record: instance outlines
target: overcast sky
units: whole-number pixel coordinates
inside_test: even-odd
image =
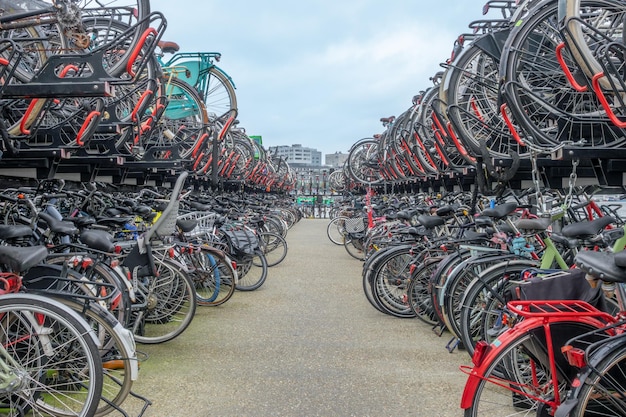
[[[163,39],[176,41],[185,52],[222,52],[222,60],[218,65],[232,77],[236,85],[240,126],[244,127],[248,135],[262,135],[264,147],[298,144],[320,150],[323,154],[347,151],[357,140],[382,132],[380,118],[399,114],[409,108],[414,95],[432,85],[429,78],[442,68],[438,65],[449,57],[454,41],[459,34],[467,32],[469,22],[483,18],[482,7],[487,0],[312,0],[308,1],[288,0],[151,0],[152,11],[161,11],[167,19],[168,26]]]

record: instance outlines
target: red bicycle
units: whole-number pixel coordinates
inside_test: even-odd
[[[507,302],[507,313],[503,319],[511,327],[491,343],[479,342],[472,357],[473,367],[460,367],[469,376],[461,400],[461,406],[465,411],[465,416],[485,416],[510,415],[521,412],[525,415],[553,416],[569,389],[573,387],[579,368],[570,362],[559,350],[574,336],[606,328],[604,336],[622,333],[626,328],[619,323],[626,317],[622,301],[626,299],[623,286],[617,285],[614,290],[620,307],[618,314],[610,314],[597,308],[589,303],[576,298],[555,300],[521,300]],[[617,255],[626,267],[626,253],[622,252],[618,254],[586,251],[576,255],[576,262],[580,270],[567,276],[572,280],[564,284],[570,289],[590,287],[586,282],[586,277],[601,277],[604,282],[613,283],[626,282],[626,268],[618,266],[614,260]],[[589,289],[588,294],[599,294],[602,288]]]

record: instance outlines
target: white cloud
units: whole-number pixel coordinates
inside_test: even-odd
[[[271,0],[256,2],[233,0],[226,2],[200,2],[189,0],[152,0],[152,10],[162,10],[169,22],[165,38],[179,42],[185,51],[219,51],[223,54],[220,66],[235,80],[240,108],[239,118],[249,134],[262,134],[266,145],[301,143],[306,146],[317,147],[325,153],[348,149],[357,139],[382,131],[379,117],[399,114],[408,108],[414,95],[433,84],[428,79],[441,69],[439,64],[449,56],[455,37],[467,28],[469,11],[478,19],[484,0],[450,0],[443,9],[421,0],[397,0],[391,5],[375,0],[346,1],[328,0],[313,0],[302,2]]]

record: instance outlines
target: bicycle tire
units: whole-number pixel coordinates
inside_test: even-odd
[[[184,332],[191,323],[195,313],[197,304],[193,282],[184,271],[184,266],[178,264],[171,260],[154,258],[157,275],[145,278],[144,288],[146,300],[144,300],[146,305],[140,309],[133,312],[131,327],[138,343],[149,344],[158,344],[174,339]]]
[[[362,184],[375,184],[381,182],[383,179],[377,157],[378,150],[378,140],[371,138],[367,138],[359,141],[352,146],[349,152],[347,162],[346,160],[347,171],[351,178],[355,181]]]
[[[288,246],[286,240],[280,234],[269,232],[259,232],[258,236],[261,248],[265,256],[268,268],[278,265],[286,258],[288,251]]]
[[[345,221],[350,218],[343,216],[339,216],[332,219],[327,226],[327,235],[331,242],[337,245],[344,245],[344,237],[346,233],[345,228]]]
[[[438,267],[439,262],[435,261],[421,263],[415,270],[411,276],[407,291],[408,302],[416,317],[428,325],[434,326],[441,322],[432,302],[433,298],[431,293],[434,289],[431,284],[431,279],[432,275]]]
[[[218,119],[222,118],[231,114],[231,112],[237,110],[237,100],[234,85],[228,76],[220,69],[213,66],[201,77],[205,77],[205,91],[199,91],[205,105],[208,113],[216,115]]]
[[[441,306],[444,322],[451,332],[460,338],[461,332],[461,306],[463,298],[467,292],[471,283],[482,271],[493,265],[502,261],[504,256],[508,258],[513,256],[509,254],[503,255],[482,254],[475,258],[471,258],[464,260],[451,271],[442,291],[443,297],[441,301]]]
[[[365,254],[364,241],[365,237],[359,237],[350,235],[352,234],[347,234],[344,238],[343,244],[345,249],[350,256],[360,261],[365,261]]]
[[[88,324],[68,307],[56,301],[33,294],[7,294],[0,297],[0,313],[3,318],[0,330],[4,360],[12,364],[14,373],[26,378],[20,390],[3,396],[2,401],[12,411],[10,415],[19,415],[30,409],[37,415],[74,416],[93,416],[98,406],[103,385],[102,363],[95,340]],[[46,328],[37,330],[42,326]]]
[[[134,339],[132,333],[126,329],[106,310],[98,304],[91,302],[87,303],[74,301],[66,298],[55,298],[61,303],[71,308],[82,316],[92,328],[100,343],[100,353],[103,364],[103,385],[100,402],[94,414],[95,417],[102,417],[119,408],[128,396],[131,390],[138,368],[138,361],[134,347]]]
[[[446,72],[445,82],[440,85],[440,97],[446,102],[448,119],[462,142],[470,153],[474,156],[481,155],[482,146],[486,146],[494,158],[501,157],[509,158],[511,149],[522,156],[528,152],[514,139],[500,114],[500,101],[498,86],[499,59],[488,53],[477,43],[473,43],[460,54]],[[485,37],[492,37],[492,34],[486,34]]]
[[[371,285],[373,298],[380,308],[381,311],[389,315],[401,318],[412,318],[416,316],[407,299],[407,289],[410,282],[412,265],[416,261],[411,247],[404,247],[403,249],[391,252],[382,260],[378,264],[376,269],[371,276]]]
[[[236,259],[238,276],[238,281],[236,287],[237,290],[244,291],[251,291],[256,290],[264,284],[267,278],[268,272],[267,260],[261,249],[256,249],[253,255],[246,255]]]
[[[482,373],[469,408],[465,409],[464,416],[468,417],[508,415],[519,413],[526,415],[540,415],[538,410],[543,404],[530,396],[551,400],[553,395],[553,387],[549,382],[552,375],[547,359],[547,350],[545,343],[545,330],[541,324],[537,327],[521,334],[513,340],[500,348],[498,354],[491,359],[486,371]],[[553,342],[558,356],[558,346],[562,346],[572,335],[582,333],[594,329],[588,325],[576,322],[559,321],[551,324],[553,336],[558,338]],[[575,370],[565,363],[565,359],[554,358],[564,366],[556,366],[562,372],[571,371],[566,375],[559,375],[559,390],[562,399],[570,381],[576,374]],[[514,393],[512,389],[519,391]]]
[[[466,254],[465,251],[457,251],[432,260],[437,264],[432,266],[435,268],[433,270],[431,266],[431,273],[428,277],[428,292],[430,296],[430,304],[438,319],[439,324],[441,325],[445,323],[445,313],[443,303],[443,289],[450,278],[450,274],[453,270],[455,266],[462,262],[463,258]]]
[[[486,333],[493,327],[502,311],[495,308],[501,301],[502,294],[508,286],[510,281],[517,279],[524,270],[539,266],[536,262],[529,260],[514,260],[496,264],[488,268],[470,283],[461,302],[460,327],[460,337],[465,349],[469,355],[473,355],[476,344],[479,340],[491,340],[496,338],[497,334],[490,336]]]
[[[101,304],[106,306],[108,311],[121,323],[126,323],[128,318],[131,306],[130,296],[127,288],[116,271],[112,269],[107,265],[101,262],[96,262],[91,266],[87,261],[84,268],[81,261],[66,273],[70,276],[75,272],[79,274],[75,279],[80,280],[84,277],[89,281],[80,287],[85,293],[94,296],[103,297]],[[48,277],[62,276],[61,265],[68,263],[68,256],[59,256],[46,259],[46,264],[36,266],[30,269],[24,276],[25,286],[29,289],[28,280],[32,278],[41,277],[45,278]],[[108,285],[102,287],[98,290],[98,294],[93,294],[94,288],[90,288],[89,283],[103,283]],[[76,260],[81,259],[79,255]]]
[[[527,141],[538,148],[548,150],[557,148],[564,141],[575,143],[578,147],[595,148],[620,147],[626,142],[626,138],[621,129],[617,129],[599,109],[597,97],[593,91],[578,91],[572,88],[557,60],[555,52],[557,45],[564,40],[559,30],[557,1],[550,1],[533,8],[522,24],[513,29],[505,44],[500,67],[500,75],[506,80],[502,90],[503,97],[515,119],[525,133],[524,137]],[[613,3],[609,0],[581,0],[581,7],[610,7]],[[577,67],[568,55],[563,57],[569,69]]]
[[[393,252],[403,251],[410,247],[406,245],[401,246],[389,247],[372,254],[365,262],[363,266],[362,281],[362,286],[367,300],[373,307],[381,312],[384,312],[377,302],[374,297],[373,289],[374,275],[375,275],[379,264],[385,261],[388,257],[393,256]]]
[[[232,265],[232,261],[225,254],[214,251],[209,251],[205,248],[201,247],[200,252],[188,255],[193,259],[190,260],[193,270],[189,275],[194,284],[196,299],[199,305],[206,306],[216,306],[224,304],[233,296],[237,279],[236,272]]]
[[[626,384],[624,378],[626,374],[626,347],[622,346],[606,354],[599,363],[595,357],[591,357],[594,363],[586,373],[585,378],[580,378],[583,382],[576,395],[577,406],[567,414],[572,417],[581,417],[594,415],[599,416],[606,416],[619,415],[623,414],[626,409],[626,403],[623,396],[618,394],[626,392]]]

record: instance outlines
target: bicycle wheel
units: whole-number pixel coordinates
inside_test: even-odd
[[[544,401],[553,400],[555,391],[553,383],[549,357],[544,328],[540,325],[521,334],[513,340],[507,343],[490,361],[486,371],[482,373],[471,398],[471,405],[465,409],[465,417],[524,415],[548,415],[542,413],[541,409],[547,412]],[[551,324],[554,345],[559,357],[555,357],[559,385],[558,390],[562,397],[576,374],[576,370],[565,362],[565,357],[558,354],[558,347],[562,346],[572,335],[581,334],[592,329],[587,325],[562,321]],[[464,398],[464,402],[470,403],[470,398]]]
[[[183,271],[185,267],[169,260],[155,258],[156,276],[143,277],[140,290],[144,299],[145,306],[134,312],[131,321],[131,326],[137,342],[147,344],[162,343],[173,339],[181,334],[190,324],[194,316],[196,308],[196,302],[194,286],[189,277]]]
[[[20,20],[13,19],[10,15],[28,10],[30,5],[20,5],[3,16],[2,24],[10,21],[17,29],[2,31],[2,35],[15,40],[27,54],[16,69],[15,74],[20,81],[27,82],[42,68],[50,55],[60,53],[79,53],[87,52],[97,47],[93,42],[98,39],[107,43],[115,43],[113,49],[104,53],[105,61],[103,67],[111,77],[118,77],[126,72],[126,66],[149,23],[146,18],[150,13],[150,0],[110,0],[106,2],[83,0],[66,2],[53,8],[53,1],[46,0],[33,5],[36,10],[43,10],[46,4],[50,5],[49,12],[40,14],[35,20],[30,15]],[[136,29],[123,40],[119,40],[117,31],[108,32],[104,27],[97,32],[90,31],[90,21],[96,19],[107,19]]]
[[[596,52],[605,44],[612,40],[622,43],[622,35],[624,19],[623,15],[626,11],[622,2],[618,0],[608,1],[602,4],[603,10],[581,9],[581,0],[568,0],[559,12],[559,19],[563,26],[563,39],[577,65],[590,80],[597,74],[604,72],[602,65],[598,62]],[[586,23],[602,32],[608,38],[602,38],[585,27]],[[599,81],[603,88],[612,88],[611,84],[602,77]],[[588,19],[592,16],[593,20]]]
[[[31,290],[35,284],[36,288],[43,289],[42,285],[60,291],[65,291],[69,294],[79,291],[84,295],[101,297],[100,305],[105,306],[115,319],[121,323],[126,323],[130,313],[131,303],[129,292],[126,285],[115,270],[101,262],[90,263],[90,258],[76,255],[48,258],[45,265],[38,265],[30,269],[24,276],[24,285]],[[80,285],[71,284],[67,282],[56,282],[53,277],[70,277],[76,282],[82,282],[86,278],[87,282]],[[61,268],[65,265],[71,265],[71,269],[67,271]],[[65,283],[66,288],[62,288]],[[101,286],[97,284],[106,284]]]
[[[157,122],[147,137],[142,139],[141,146],[146,150],[152,147],[158,147],[163,148],[163,155],[165,159],[168,149],[177,154],[182,158],[188,158],[206,131],[208,120],[206,109],[202,100],[193,87],[178,78],[163,80],[161,86],[167,99],[167,104],[162,116]]]
[[[410,247],[405,248],[407,249],[392,252],[383,260],[379,263],[376,271],[372,274],[371,279],[372,294],[381,311],[392,316],[403,318],[411,318],[417,316],[409,304],[407,298],[407,289],[410,282],[412,265],[415,263],[415,258]]]
[[[33,416],[94,416],[102,390],[102,364],[96,343],[87,323],[69,308],[55,301],[33,294],[8,294],[0,297],[0,361],[9,368],[7,376],[13,381],[13,387],[4,391],[0,396],[3,412],[10,416],[20,416],[29,411]]]
[[[327,227],[327,235],[332,242],[337,245],[344,245],[344,237],[346,233],[345,226],[346,220],[350,219],[345,216],[339,216],[332,219],[329,223]]]
[[[378,140],[371,138],[367,138],[361,140],[354,144],[349,152],[348,159],[346,162],[348,174],[357,182],[363,184],[375,184],[383,180],[378,159]]]
[[[521,273],[528,268],[537,267],[537,263],[529,260],[514,260],[496,264],[484,271],[468,285],[467,290],[461,302],[460,327],[460,337],[468,354],[473,355],[476,343],[480,340],[491,341],[497,337],[501,331],[505,330],[500,322],[504,302],[504,292],[511,285],[511,281],[519,280]]]
[[[624,397],[626,390],[626,347],[622,346],[609,353],[598,363],[593,364],[593,370],[586,371],[586,377],[580,380],[584,382],[576,395],[577,405],[568,415],[572,417],[597,416],[614,416],[623,415],[626,411],[626,401]]]
[[[432,302],[432,296],[431,292],[436,289],[431,285],[431,280],[433,273],[438,269],[439,262],[434,260],[432,261],[423,263],[415,269],[410,279],[407,290],[407,297],[408,303],[417,318],[431,326],[437,325],[440,321],[437,313]]]
[[[607,147],[621,147],[626,141],[626,137],[621,129],[617,129],[600,110],[599,100],[593,91],[577,91],[572,88],[556,58],[555,49],[563,40],[559,29],[557,1],[543,3],[532,10],[521,25],[512,30],[504,47],[500,69],[500,75],[506,79],[503,89],[503,96],[516,122],[528,133],[525,138],[532,141],[534,146],[553,149],[563,142],[572,142],[576,146],[588,148]],[[607,0],[581,0],[580,5],[585,11],[586,18],[593,19],[602,9],[614,7],[614,2]],[[577,67],[569,55],[563,57],[570,70]]]
[[[256,249],[254,255],[246,255],[236,258],[238,278],[236,289],[242,291],[251,291],[260,288],[266,280],[268,271],[267,261],[261,249]]]
[[[430,305],[437,316],[439,324],[441,325],[445,323],[445,313],[443,303],[443,289],[448,281],[450,276],[450,272],[463,260],[464,253],[460,252],[454,252],[450,254],[445,254],[441,257],[433,258],[429,264],[434,263],[430,268],[430,275],[425,277],[428,281],[428,292],[430,296]]]
[[[362,283],[363,288],[366,298],[371,305],[379,311],[383,312],[374,297],[373,290],[374,276],[378,268],[379,264],[383,262],[395,252],[408,250],[409,246],[403,245],[405,246],[398,246],[385,248],[375,253],[366,260],[363,266]]]
[[[361,261],[365,260],[365,252],[364,243],[365,237],[360,234],[348,234],[344,236],[343,245],[349,255],[354,258]]]
[[[510,254],[491,255],[481,254],[476,258],[472,258],[465,260],[458,265],[449,273],[449,277],[442,289],[442,297],[441,304],[444,322],[449,330],[458,337],[460,338],[461,334],[461,305],[463,298],[468,291],[469,286],[482,272],[494,264],[502,262],[503,257],[511,257]]]
[[[92,329],[100,344],[99,349],[103,367],[103,387],[100,401],[94,416],[100,417],[110,413],[122,404],[130,392],[134,381],[138,376],[138,363],[133,335],[129,330],[125,328],[108,312],[97,303],[87,303],[58,298],[57,300],[80,314],[85,319]]]
[[[448,118],[459,138],[472,155],[481,155],[481,150],[483,146],[487,147],[494,158],[501,157],[508,158],[511,150],[521,155],[527,152],[512,136],[503,119],[500,115],[500,99],[498,89],[498,73],[499,59],[486,52],[478,40],[468,48],[464,50],[447,70],[445,81],[440,88],[440,97],[446,102]],[[486,38],[491,39],[492,34],[487,34]]]
[[[286,240],[281,235],[270,232],[259,232],[258,236],[260,245],[266,259],[268,268],[277,265],[285,259],[288,251],[288,246]]]
[[[213,251],[209,251],[205,248],[201,248],[201,253],[190,254],[192,265],[194,269],[190,274],[190,277],[194,283],[197,302],[201,305],[206,306],[215,306],[223,304],[231,298],[235,290],[236,280],[236,272],[232,265],[232,261],[224,254]]]
[[[201,75],[202,79],[198,85],[200,94],[206,107],[208,113],[214,114],[219,118],[229,115],[232,110],[237,110],[237,102],[236,95],[233,83],[227,75],[215,67],[211,67],[205,74]]]

